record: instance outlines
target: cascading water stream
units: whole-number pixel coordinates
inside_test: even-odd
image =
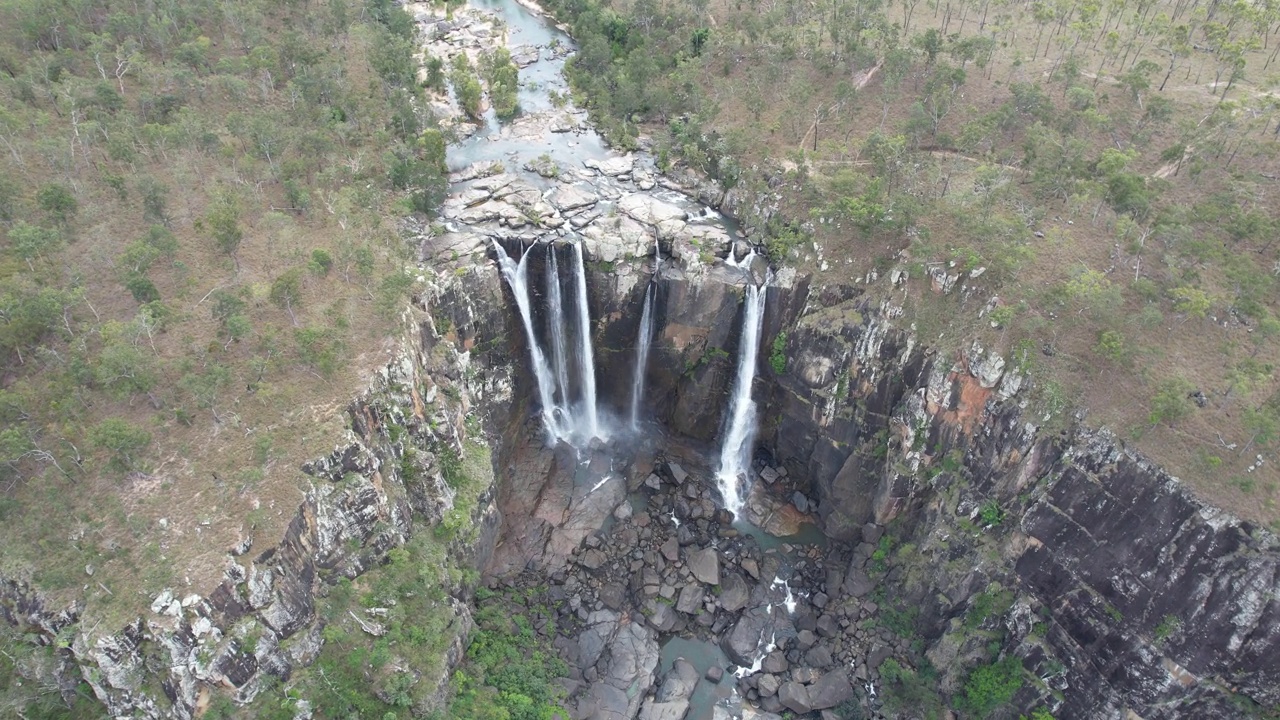
[[[640,325],[637,347],[636,361],[632,386],[630,425],[633,431],[638,429],[639,412],[643,390],[648,357],[653,330],[652,307],[654,300],[656,282],[650,284],[647,290]]]
[[[585,270],[581,247],[574,244],[577,301],[572,311],[574,319],[566,317],[557,258],[554,247],[549,245],[546,271],[548,327],[551,338],[551,361],[538,338],[533,319],[531,293],[527,276],[529,252],[524,253],[519,262],[512,260],[500,244],[493,241],[501,271],[516,300],[530,349],[544,424],[551,439],[581,447],[594,438],[603,438],[599,422]],[[565,331],[570,322],[576,327],[579,341],[574,350],[574,363],[569,360],[569,340]],[[579,403],[573,403],[571,364],[580,372],[581,397]]]
[[[528,251],[523,255],[519,263],[511,259],[499,243],[492,241],[498,257],[500,270],[515,298],[526,334],[534,369],[544,425],[550,436],[556,440],[567,440],[569,436],[568,428],[562,423],[565,418],[557,416],[551,371],[538,342],[533,323],[529,287],[527,281],[527,269]]]
[[[748,281],[744,303],[743,329],[740,342],[737,370],[731,402],[729,420],[722,445],[717,479],[725,507],[736,515],[740,515],[745,499],[745,491],[749,482],[750,460],[756,429],[756,406],[751,396],[755,373],[766,295],[765,290]]]
[[[548,323],[552,340],[552,349],[556,380],[559,393],[559,403],[556,410],[560,417],[567,417],[571,404],[563,306],[557,257],[554,244],[549,243],[546,270],[546,279],[549,308]]]
[[[581,243],[574,243],[577,280],[577,310],[579,331],[578,366],[582,375],[583,396],[582,401],[586,424],[583,429],[584,440],[601,437],[598,418],[594,360],[591,341],[591,332],[585,268]]]

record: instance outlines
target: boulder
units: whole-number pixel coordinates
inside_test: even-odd
[[[777,674],[785,673],[789,668],[789,664],[784,653],[779,649],[768,654],[762,662],[762,668],[765,672]]]
[[[547,201],[562,213],[593,205],[599,200],[597,195],[579,189],[572,185],[559,185],[547,195]]]
[[[689,702],[685,700],[670,702],[657,702],[653,700],[646,700],[639,714],[639,720],[684,720],[689,708]]]
[[[619,157],[613,157],[600,161],[589,159],[583,162],[584,166],[598,171],[600,174],[611,177],[631,173],[634,163],[634,158],[630,155]]]
[[[749,589],[746,583],[738,573],[731,573],[726,574],[721,584],[721,592],[719,596],[719,602],[722,608],[729,612],[735,612],[745,607],[749,599]]]
[[[828,667],[834,664],[833,656],[830,649],[825,645],[818,645],[809,650],[805,656],[805,661],[809,664],[816,667]]]
[[[806,687],[796,682],[785,682],[778,689],[778,699],[784,707],[798,714],[807,714],[813,709],[810,703],[809,693]]]
[[[719,556],[714,548],[707,548],[690,554],[687,561],[689,569],[700,582],[710,585],[720,585]]]
[[[688,699],[692,694],[699,680],[699,673],[693,665],[682,657],[676,659],[671,670],[666,674],[656,694],[656,701],[663,703]]]
[[[703,595],[703,591],[701,586],[697,584],[690,584],[683,587],[680,592],[676,605],[676,609],[681,612],[688,614],[693,614],[697,612],[701,606]]]
[[[669,632],[674,628],[678,621],[678,617],[672,607],[665,602],[660,602],[653,600],[646,601],[646,608],[648,611],[650,624],[660,632]]]
[[[781,685],[780,681],[775,675],[766,673],[759,676],[757,679],[756,687],[762,697],[769,697],[775,695],[778,691]]]
[[[772,624],[772,618],[764,608],[753,608],[742,615],[730,630],[721,639],[721,647],[732,662],[740,666],[749,667],[754,663],[760,643],[768,639],[765,634]]]
[[[851,567],[844,581],[844,589],[846,593],[856,598],[860,598],[868,594],[875,587],[875,583],[871,579],[865,572],[858,568]]]
[[[641,193],[637,193],[621,197],[616,205],[620,211],[638,222],[648,225],[657,226],[670,221],[680,221],[682,229],[686,213],[683,209],[655,198],[650,195]]]
[[[660,551],[664,558],[669,562],[676,562],[679,558],[679,543],[677,538],[673,536],[668,538],[660,547]]]
[[[835,707],[854,697],[854,691],[847,669],[842,668],[825,674],[815,683],[807,688],[809,707],[814,710],[821,710]]]

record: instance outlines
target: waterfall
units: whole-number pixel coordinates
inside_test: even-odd
[[[533,323],[529,287],[527,281],[527,261],[530,254],[526,251],[518,264],[510,258],[500,244],[494,240],[493,244],[497,253],[501,272],[510,287],[515,298],[526,334],[536,379],[544,426],[551,437],[556,440],[568,439],[568,429],[563,423],[564,418],[556,412],[553,383],[550,369],[538,342]]]
[[[638,429],[638,418],[644,384],[647,362],[653,329],[652,308],[655,292],[655,283],[651,283],[647,289],[640,325],[632,389],[630,425],[633,430]]]
[[[591,334],[586,279],[582,248],[580,243],[574,243],[577,280],[577,310],[579,331],[578,366],[582,376],[583,396],[583,404],[585,413],[586,427],[578,429],[585,431],[585,439],[601,437],[597,413],[595,371],[591,340]]]
[[[549,243],[546,270],[546,282],[549,306],[548,319],[552,340],[553,361],[559,393],[559,402],[558,409],[563,417],[571,406],[571,402],[565,334],[564,316],[558,264],[554,244]]]
[[[756,428],[756,407],[751,395],[755,373],[766,294],[765,289],[748,282],[744,301],[743,326],[739,347],[737,371],[731,401],[729,418],[722,446],[717,479],[726,509],[739,516],[745,499],[745,490],[749,482],[750,462]]]
[[[515,298],[528,341],[544,424],[551,439],[579,447],[592,439],[603,437],[599,425],[589,311],[584,262],[580,245],[574,244],[577,301],[572,311],[576,317],[571,320],[566,315],[557,258],[554,246],[549,243],[545,277],[546,285],[548,324],[551,341],[551,358],[549,362],[535,329],[532,313],[531,289],[528,283],[527,263],[531,253],[526,251],[518,263],[510,258],[500,244],[493,241],[501,271]],[[573,364],[580,374],[581,396],[579,403],[573,403],[571,367],[567,327],[573,327],[579,336]]]

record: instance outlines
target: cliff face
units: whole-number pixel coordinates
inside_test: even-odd
[[[1237,717],[1239,693],[1266,707],[1280,703],[1280,546],[1273,535],[1193,499],[1168,473],[1125,450],[1109,433],[1089,429],[1042,432],[1026,398],[1025,379],[1016,364],[973,345],[954,356],[933,355],[896,326],[893,301],[865,301],[856,288],[827,289],[797,320],[787,342],[788,369],[769,387],[773,450],[792,472],[808,476],[818,494],[825,531],[834,538],[858,540],[864,524],[892,525],[911,552],[889,577],[890,593],[922,608],[920,619],[930,640],[929,656],[953,691],[958,678],[945,670],[987,639],[962,627],[976,597],[994,584],[1013,591],[1013,603],[1002,621],[1007,633],[1003,651],[1020,655],[1042,683],[1022,690],[1019,705],[1047,704],[1060,717]]]
[[[239,702],[251,700],[269,678],[287,679],[297,667],[312,663],[324,642],[316,605],[335,581],[362,575],[413,534],[435,526],[453,509],[456,492],[445,480],[439,452],[461,453],[464,441],[483,441],[483,428],[506,427],[512,407],[513,367],[502,332],[505,313],[495,275],[481,270],[473,278],[462,274],[439,279],[406,315],[410,329],[397,360],[376,372],[367,390],[345,409],[349,428],[330,454],[303,466],[310,485],[282,540],[248,537],[228,552],[223,582],[205,596],[166,590],[154,599],[148,612],[114,633],[78,626],[78,607],[53,611],[29,588],[9,581],[0,590],[3,618],[40,635],[49,645],[69,636],[75,639],[62,651],[68,692],[81,674],[113,716],[147,718],[190,718],[206,704],[211,686],[229,690]],[[498,521],[491,490],[482,492],[468,523],[477,530],[449,548],[450,563],[459,568],[486,563],[497,535]],[[444,675],[427,680],[443,689],[449,668],[461,659],[471,622],[464,588],[452,587],[446,606],[454,615]]]

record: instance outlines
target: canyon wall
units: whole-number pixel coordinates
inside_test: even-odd
[[[1243,706],[1280,704],[1280,550],[1273,535],[1196,501],[1173,479],[1105,433],[1032,413],[1028,381],[1018,362],[970,344],[953,353],[934,352],[901,322],[901,283],[920,281],[898,271],[841,286],[814,287],[790,273],[770,288],[756,390],[762,424],[758,455],[771,472],[784,468],[833,542],[817,585],[834,606],[867,608],[865,582],[875,561],[889,568],[874,583],[886,601],[918,608],[916,625],[945,692],[960,692],[961,670],[999,637],[1001,654],[1018,656],[1035,677],[1014,699],[1018,708],[1048,707],[1060,718],[1238,717]],[[206,596],[162,592],[145,615],[114,632],[78,628],[78,608],[47,608],[30,588],[9,581],[0,590],[4,617],[53,643],[72,635],[63,648],[65,687],[82,675],[115,716],[192,718],[216,685],[248,701],[270,676],[283,678],[315,659],[324,639],[316,602],[338,578],[360,576],[410,535],[439,523],[454,501],[436,455],[480,438],[492,445],[496,483],[476,504],[473,540],[450,547],[458,566],[483,566],[495,577],[563,568],[625,496],[622,485],[595,495],[574,491],[573,458],[543,450],[532,406],[526,342],[488,244],[463,236],[423,237],[426,290],[414,304],[403,351],[346,410],[350,429],[331,454],[305,465],[309,488],[283,539],[250,538],[228,551],[225,579]],[[657,319],[645,411],[677,436],[711,447],[719,431],[737,350],[743,283],[760,277],[680,250],[681,234],[659,234],[664,263],[658,275]],[[626,414],[642,295],[653,273],[651,236],[610,260],[599,242],[588,239],[588,272],[601,398],[619,416]],[[470,626],[467,587],[451,587],[449,606],[456,617],[445,670],[460,659]],[[1008,608],[981,626],[969,622],[977,605],[996,590],[1010,593]],[[858,680],[875,684],[876,667],[898,651],[887,641],[875,647]],[[886,559],[872,560],[885,530],[893,540]]]

